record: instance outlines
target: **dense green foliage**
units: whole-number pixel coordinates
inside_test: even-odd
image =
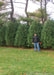
[[[52,48],[53,50],[54,46],[54,21],[53,20],[49,20],[44,24],[43,29],[41,35],[41,37],[43,48]]]
[[[6,45],[5,36],[6,26],[2,26],[0,29],[0,43],[1,47],[2,45]]]
[[[4,20],[3,22],[0,18],[0,28],[3,26],[4,22]]]
[[[32,47],[32,40],[35,32],[36,34],[37,32],[37,35],[40,39],[41,35],[42,25],[37,21],[33,21],[33,22],[30,26],[28,36],[27,41],[28,39],[28,47]]]
[[[33,40],[34,33],[37,33],[37,35],[39,38],[42,44],[41,43],[40,47],[45,48],[50,48],[54,49],[54,21],[52,20],[47,20],[44,25],[40,24],[40,22],[38,21],[32,20],[32,22],[30,22],[30,26],[26,24],[22,24],[18,22],[20,21],[16,21],[14,22],[8,21],[6,24],[4,21],[0,20],[0,46],[9,46],[22,47],[33,47],[32,42],[32,38]]]
[[[9,46],[14,46],[14,42],[17,29],[19,25],[19,23],[15,22],[8,22],[7,25],[6,36],[5,35],[6,45]]]
[[[15,46],[20,47],[26,47],[27,45],[27,39],[28,27],[26,24],[21,24],[18,29],[16,33],[15,42]]]

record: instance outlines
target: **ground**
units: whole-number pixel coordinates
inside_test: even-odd
[[[0,75],[54,75],[54,51],[44,51],[36,52],[32,49],[24,49],[10,48],[0,47]]]

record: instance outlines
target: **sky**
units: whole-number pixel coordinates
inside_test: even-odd
[[[15,13],[14,11],[15,14],[24,15],[25,17],[25,4],[14,3],[14,7]],[[40,7],[38,2],[38,4],[36,4],[29,0],[28,5],[28,10],[26,11],[31,12],[33,12],[39,8]],[[18,2],[22,2],[26,3],[25,0],[18,0]],[[17,0],[16,1],[17,3]],[[18,9],[18,7],[19,7],[19,8]],[[21,7],[21,8],[20,9],[20,7]]]
[[[25,11],[25,4],[15,3],[14,4],[14,16],[18,15],[25,16],[26,16]],[[28,5],[28,10],[26,11],[31,12],[33,12],[39,8],[40,8],[40,4],[37,2],[38,3],[34,3],[30,0],[29,0]],[[48,2],[47,7],[47,13],[50,15],[51,19],[54,19],[54,4],[53,4],[50,2]],[[26,3],[26,0],[12,0],[16,2],[21,2]],[[8,11],[10,10],[9,8]],[[8,1],[9,1],[10,0],[8,0]],[[53,1],[54,3],[54,0]]]
[[[47,6],[47,13],[51,15],[50,16],[53,20],[54,18],[54,3],[53,5],[50,1]]]
[[[25,16],[25,4],[16,3],[14,3],[14,11],[15,9],[14,14],[18,14],[22,16]],[[28,10],[26,11],[31,12],[33,12],[39,8],[40,8],[40,4],[37,2],[38,3],[34,3],[30,0],[29,0],[28,5]],[[50,16],[53,20],[54,18],[54,4],[53,5],[50,1],[47,5],[47,12]],[[25,3],[25,0],[15,0],[15,2],[24,2]],[[52,1],[54,2],[54,0]],[[19,8],[18,9],[18,7],[19,7]],[[21,8],[20,9],[20,7],[21,7]]]

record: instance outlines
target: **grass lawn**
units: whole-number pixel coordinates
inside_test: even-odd
[[[0,75],[54,75],[54,51],[47,51],[35,52],[34,50],[28,49],[23,49],[9,48],[0,47]]]

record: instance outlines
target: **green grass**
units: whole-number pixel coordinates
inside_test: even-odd
[[[9,48],[0,47],[0,75],[54,75],[54,52],[52,51],[47,51],[35,52],[34,50],[28,49],[23,49]]]

